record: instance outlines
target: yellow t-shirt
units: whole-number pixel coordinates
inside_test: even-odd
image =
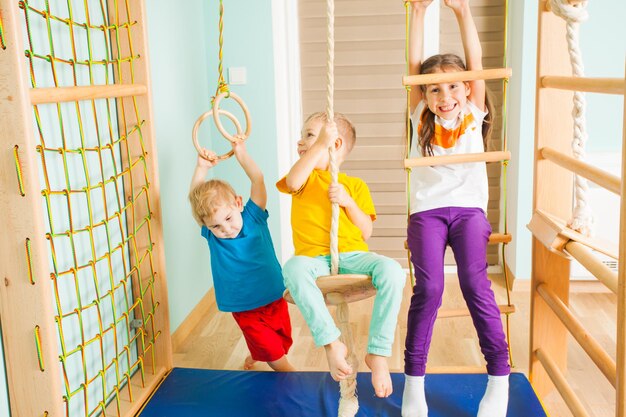
[[[330,254],[331,204],[328,197],[328,189],[331,182],[331,176],[329,171],[315,169],[300,190],[290,193],[287,188],[285,176],[276,185],[279,191],[292,195],[291,222],[293,233],[293,239],[296,255],[308,256],[312,257]],[[368,251],[368,247],[362,237],[361,230],[350,221],[344,208],[340,208],[338,246],[339,252]],[[340,173],[338,177],[338,182],[343,185],[349,194],[355,201],[361,210],[375,220],[376,215],[374,206],[369,189],[363,180]]]

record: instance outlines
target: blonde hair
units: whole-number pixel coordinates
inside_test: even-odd
[[[194,187],[189,194],[189,199],[191,206],[193,216],[200,226],[204,224],[203,219],[206,217],[211,217],[219,208],[230,204],[234,204],[237,196],[235,191],[230,184],[222,180],[216,179],[212,179]]]
[[[343,141],[346,146],[346,154],[350,152],[354,146],[356,141],[356,131],[353,123],[349,120],[347,116],[341,113],[334,113],[334,120],[337,126],[340,135]],[[327,121],[327,114],[324,112],[317,112],[312,114],[305,120],[305,124],[312,120],[321,120],[325,122]]]

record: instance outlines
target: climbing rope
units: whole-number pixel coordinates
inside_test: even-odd
[[[550,0],[550,6],[553,13],[566,21],[566,37],[573,76],[578,77],[584,77],[584,67],[579,42],[579,23],[588,19],[587,0],[574,5],[569,4],[568,0]],[[587,199],[588,184],[587,179],[575,174],[574,210],[569,224],[570,228],[588,236],[593,233],[593,215]],[[586,130],[586,119],[585,114],[586,102],[584,93],[576,91],[573,97],[574,106],[572,112],[574,124],[572,145],[573,156],[579,160],[585,160],[586,156],[585,146],[588,136]]]
[[[330,123],[334,121],[334,0],[327,0],[327,98],[327,119]],[[338,203],[332,203],[331,220],[330,246],[331,260],[331,274],[338,274],[339,263],[338,240],[339,214],[339,207]],[[338,184],[338,166],[336,160],[334,149],[334,140],[333,143],[329,148],[330,166],[331,180],[333,184]]]
[[[327,0],[327,97],[327,119],[330,123],[334,121],[334,5],[334,0]],[[353,374],[347,379],[340,382],[340,398],[338,412],[338,417],[355,417],[359,407],[356,392],[356,373],[358,368],[358,364],[350,346],[350,352],[348,359],[353,370]],[[339,218],[340,211],[338,203],[332,203],[331,210],[330,250],[331,258],[331,274],[336,275],[339,270],[339,261],[338,240]],[[333,142],[329,148],[329,161],[331,180],[333,184],[338,184],[338,178],[339,168],[336,160]],[[347,315],[347,304],[343,303],[337,306],[337,315]]]

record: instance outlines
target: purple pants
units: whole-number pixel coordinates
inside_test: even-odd
[[[500,314],[487,274],[486,250],[491,228],[483,211],[478,208],[444,207],[412,214],[408,228],[408,245],[411,252],[411,260],[415,269],[415,284],[408,314],[407,335],[405,346],[405,374],[413,376],[421,376],[425,374],[428,351],[431,343],[433,328],[444,290],[444,253],[447,245],[451,246],[456,260],[461,291],[465,299],[478,335],[481,349],[487,364],[487,370],[490,375],[502,376],[510,374],[510,367],[508,363],[508,347],[502,326]]]

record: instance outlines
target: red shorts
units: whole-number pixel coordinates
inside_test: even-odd
[[[237,323],[242,331],[252,358],[257,361],[268,362],[275,361],[287,354],[293,342],[291,336],[291,326],[287,303],[283,298],[281,298],[271,303],[253,310],[232,313]]]

